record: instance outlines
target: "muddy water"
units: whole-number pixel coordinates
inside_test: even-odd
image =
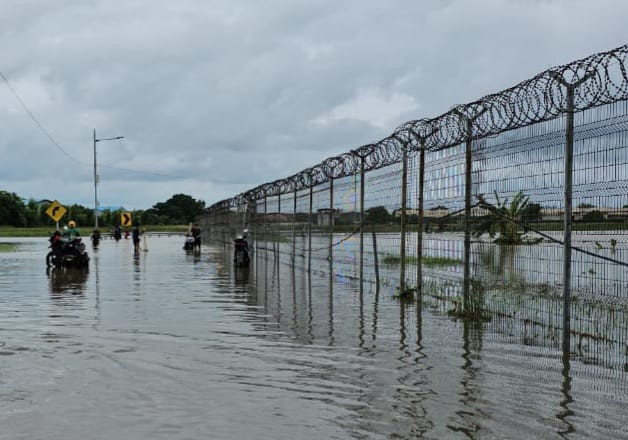
[[[483,324],[467,324],[452,320],[436,308],[403,307],[391,299],[390,290],[359,292],[354,281],[317,269],[310,278],[301,266],[294,269],[261,252],[248,270],[232,269],[228,253],[221,247],[204,247],[200,255],[185,254],[180,237],[149,238],[149,251],[134,256],[129,241],[104,241],[92,255],[89,272],[45,272],[46,239],[1,239],[20,243],[16,252],[0,252],[0,439],[205,439],[487,438],[627,438],[628,374],[621,370],[601,367],[574,356],[566,356],[554,346],[536,345]]]

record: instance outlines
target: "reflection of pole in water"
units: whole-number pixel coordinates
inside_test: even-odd
[[[279,323],[281,322],[282,312],[281,297],[280,274],[280,265],[277,256],[273,261],[273,272],[274,274],[276,269],[276,282],[275,287],[277,299],[277,322]]]
[[[563,332],[562,351],[562,365],[561,374],[563,378],[561,388],[562,398],[560,402],[561,411],[555,416],[567,426],[564,430],[557,432],[562,436],[573,433],[575,430],[574,426],[568,421],[568,417],[572,416],[574,413],[569,407],[573,400],[571,393],[570,360],[570,323],[567,321],[568,328],[565,328]]]
[[[407,348],[406,339],[405,315],[405,308],[404,301],[399,300],[400,312],[400,321],[399,326],[400,335],[399,348],[401,352]]]
[[[293,263],[291,266],[291,276],[292,294],[293,308],[292,306],[293,322],[293,326],[296,338],[297,336],[297,339],[300,335],[297,317],[297,306],[296,281],[295,266]]]
[[[94,269],[95,277],[95,308],[96,312],[94,320],[93,328],[98,329],[101,320],[100,297],[99,272],[99,258],[98,253],[94,253],[92,260]]]
[[[333,296],[333,260],[329,260],[329,320],[328,318],[329,323],[329,344],[330,346],[334,345],[335,340],[334,339],[334,333]]]
[[[378,316],[379,294],[379,288],[380,287],[376,286],[376,290],[374,298],[373,310],[372,329],[372,337],[373,343],[376,339],[377,332]]]
[[[364,308],[363,289],[363,285],[361,281],[360,283],[359,306],[359,347],[362,348],[364,347],[364,340],[365,332],[364,323],[365,325],[364,318]]]
[[[312,275],[310,270],[308,270],[307,278],[308,280],[308,288],[307,293],[308,291],[308,329],[309,341],[313,341],[314,337],[313,332],[313,321],[312,298],[312,282],[311,277]]]
[[[423,297],[421,295],[420,290],[418,293],[418,297],[415,304],[416,322],[416,328],[417,350],[421,351],[423,347],[422,342],[422,307],[423,303],[422,301]]]

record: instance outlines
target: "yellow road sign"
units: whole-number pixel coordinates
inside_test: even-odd
[[[124,226],[132,226],[132,217],[130,212],[124,212],[122,213],[121,214],[121,224]]]
[[[50,205],[46,211],[45,211],[48,216],[52,218],[55,222],[59,222],[59,221],[67,211],[68,210],[57,201],[55,199]]]

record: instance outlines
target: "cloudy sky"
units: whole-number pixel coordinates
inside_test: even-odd
[[[515,84],[547,68],[628,43],[627,0],[354,0],[0,0],[0,69],[44,133],[4,82],[0,82],[0,189],[18,193],[21,197],[47,198],[93,206],[93,128],[100,139],[124,135],[122,140],[98,143],[100,205],[122,205],[128,208],[146,208],[177,193],[189,194],[210,204],[270,180],[293,174],[325,158],[385,137],[404,121],[439,115],[455,104],[464,103]]]

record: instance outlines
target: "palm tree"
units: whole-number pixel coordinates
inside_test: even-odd
[[[486,201],[483,195],[478,195],[479,206],[489,212],[488,216],[483,217],[473,235],[478,236],[487,232],[492,239],[499,232],[498,238],[494,240],[495,243],[506,244],[522,244],[522,233],[518,232],[518,225],[525,214],[529,203],[529,198],[524,195],[520,190],[514,197],[510,203],[508,197],[502,201],[496,191],[494,193],[497,204],[493,204]]]

